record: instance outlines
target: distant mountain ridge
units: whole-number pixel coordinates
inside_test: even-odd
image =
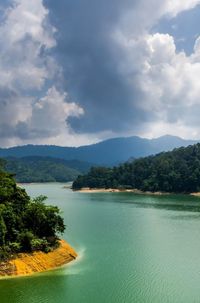
[[[66,160],[74,160],[74,159],[87,162],[92,163],[99,165],[116,165],[126,161],[132,157],[135,158],[144,157],[150,155],[156,154],[163,151],[169,151],[175,148],[183,146],[185,147],[199,142],[200,141],[189,140],[185,140],[181,138],[174,136],[167,135],[154,139],[149,139],[141,138],[136,136],[128,137],[114,138],[110,139],[94,144],[86,146],[76,147],[65,147],[49,145],[32,145],[18,146],[10,148],[0,148],[0,157],[18,157],[18,158],[30,156],[50,157],[63,159]]]

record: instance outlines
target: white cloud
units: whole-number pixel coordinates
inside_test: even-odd
[[[56,45],[55,34],[56,30],[50,23],[48,19],[49,11],[45,7],[42,0],[13,0],[12,5],[5,10],[0,22],[0,132],[1,144],[7,145],[31,142],[39,142],[54,143],[65,145],[70,144],[78,145],[84,142],[91,142],[96,137],[86,134],[81,136],[74,133],[66,121],[70,117],[78,117],[84,114],[84,109],[75,103],[71,101],[67,93],[58,90],[57,84],[63,71],[50,52]],[[200,136],[200,130],[198,123],[200,112],[200,88],[199,84],[200,74],[200,37],[196,39],[193,53],[189,57],[186,53],[177,51],[174,38],[168,34],[150,34],[151,27],[161,18],[165,16],[172,18],[181,12],[191,9],[200,4],[200,0],[143,0],[134,2],[133,9],[121,15],[109,38],[113,41],[113,47],[111,51],[115,52],[115,46],[120,50],[121,58],[117,64],[118,70],[130,89],[137,84],[140,98],[135,106],[147,112],[153,121],[145,124],[141,134],[152,135],[158,135],[168,132],[184,136]]]
[[[197,130],[192,127],[184,125],[181,123],[177,122],[173,124],[171,124],[160,121],[160,122],[153,123],[144,125],[144,131],[140,132],[139,135],[146,138],[155,138],[168,134],[181,137],[185,139],[189,139],[193,138],[198,140],[200,137],[200,131]]]
[[[66,121],[69,116],[78,116],[84,113],[82,109],[74,103],[69,101],[67,93],[58,91],[54,83],[59,82],[62,71],[61,68],[56,62],[51,54],[51,49],[56,46],[56,41],[54,37],[56,30],[49,22],[48,17],[48,11],[44,6],[42,0],[13,0],[12,6],[10,6],[4,11],[4,15],[0,24],[0,130],[1,144],[8,145],[30,139],[42,138],[47,139],[55,137],[60,133],[66,133],[66,135],[71,131]],[[42,94],[44,97],[39,98]]]
[[[121,24],[113,33],[112,38],[121,50],[121,57],[118,64],[119,71],[124,77],[129,85],[134,89],[136,84],[140,93],[137,102],[134,99],[134,106],[146,112],[150,118],[150,122],[142,124],[142,130],[137,130],[137,134],[150,137],[169,133],[187,137],[200,138],[200,128],[198,120],[200,113],[200,88],[199,84],[200,74],[200,37],[197,37],[194,47],[194,51],[189,57],[184,51],[180,52],[177,51],[175,42],[173,37],[168,34],[164,34],[160,33],[150,34],[151,27],[157,23],[159,19],[165,16],[172,18],[183,11],[191,9],[200,4],[200,0],[166,0],[162,1],[153,0],[149,1],[138,1],[136,6],[133,11],[129,11],[127,15],[124,16]]]
[[[13,0],[13,6],[9,7],[5,13],[5,21],[1,29],[1,34],[3,33],[8,34],[4,37],[8,43],[12,46],[12,44],[23,40],[29,35],[33,40],[38,42],[41,46],[43,45],[48,48],[55,46],[55,41],[52,34],[56,31],[53,27],[46,23],[46,27],[48,27],[48,32],[44,26],[44,24],[48,15],[48,11],[43,5],[42,1],[40,0],[29,1],[25,0]]]
[[[30,1],[22,0],[15,0],[13,6],[8,8],[5,13],[4,20],[0,26],[0,75],[0,81],[1,85],[19,87],[25,89],[40,89],[44,84],[45,80],[49,78],[49,65],[47,64],[48,60],[53,60],[47,55],[43,56],[42,51],[50,49],[56,45],[56,42],[53,36],[55,29],[49,25],[46,18],[47,18],[48,11],[44,7],[41,0]]]
[[[173,16],[175,16],[179,13],[183,11],[191,9],[197,6],[200,2],[199,0],[167,0],[165,6],[166,12],[167,12]]]
[[[46,96],[42,98],[35,103],[32,108],[32,114],[30,118],[27,122],[28,129],[27,134],[28,132],[29,137],[33,136],[33,138],[38,136],[51,137],[60,135],[62,132],[66,133],[66,122],[67,118],[71,116],[78,117],[84,113],[83,109],[74,103],[67,102],[68,97],[66,93],[60,93],[55,87],[51,87],[47,92]]]
[[[161,34],[157,33],[152,35],[148,34],[144,35],[138,39],[133,40],[119,39],[118,41],[126,54],[126,64],[121,66],[121,70],[127,78],[129,82],[133,81],[138,83],[138,87],[143,96],[138,103],[138,107],[148,112],[153,116],[153,121],[143,126],[143,134],[153,134],[157,135],[164,134],[168,132],[182,136],[196,137],[200,135],[199,119],[200,113],[200,88],[199,84],[200,74],[200,38],[197,38],[194,48],[194,52],[188,56],[183,52],[177,52],[173,37],[167,34]]]
[[[130,38],[137,37],[142,35],[150,30],[152,26],[154,26],[160,19],[164,17],[168,18],[172,18],[176,17],[179,13],[195,8],[196,6],[200,4],[200,0],[143,0],[139,0],[134,3],[133,7],[128,9],[125,14],[122,15],[119,21],[118,27],[114,28],[116,32],[121,32]]]

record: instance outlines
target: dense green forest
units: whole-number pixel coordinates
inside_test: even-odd
[[[77,176],[88,171],[91,166],[89,163],[81,161],[76,160],[72,160],[66,161],[68,160],[59,159],[48,157],[39,157],[35,156],[35,157],[11,158],[6,158],[6,163],[5,167],[6,171],[10,172],[15,174],[15,178],[17,182],[27,183],[34,182],[66,182],[74,180]]]
[[[57,245],[58,241],[58,234],[63,233],[65,229],[63,218],[61,217],[59,208],[55,206],[49,206],[44,204],[45,197],[41,196],[32,200],[22,188],[18,187],[12,175],[3,170],[3,163],[0,159],[0,260],[6,259],[19,252],[29,252],[37,250],[41,250],[47,252]]]
[[[196,192],[200,191],[200,144],[197,144],[186,147],[182,147],[169,152],[164,152],[157,155],[138,159],[131,162],[128,162],[117,167],[111,168],[106,168],[102,167],[92,168],[89,173],[83,176],[79,176],[73,183],[73,189],[79,189],[84,187],[97,188],[115,188],[138,189],[144,191],[150,191],[154,192],[159,191],[163,192],[186,193]]]

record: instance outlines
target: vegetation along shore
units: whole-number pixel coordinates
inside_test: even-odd
[[[82,188],[99,189],[115,189],[120,191],[127,190],[135,192],[168,193],[186,193],[188,194],[200,192],[200,144],[197,144],[186,147],[177,148],[170,152],[164,152],[156,155],[138,159],[130,162],[127,162],[116,167],[111,168],[103,167],[94,167],[85,175],[80,176],[74,181],[72,186],[73,190],[81,190]]]
[[[163,192],[156,192],[144,191],[146,192],[136,189],[126,189],[120,188],[122,189],[116,188],[89,188],[85,187],[87,188],[82,188],[78,190],[73,190],[83,193],[125,193],[123,192],[139,194],[156,195],[167,195],[171,193]]]
[[[3,165],[0,161],[0,276],[6,276],[25,275],[52,269],[74,260],[77,256],[76,252],[71,248],[69,244],[59,238],[65,229],[64,221],[60,214],[60,209],[55,206],[44,204],[46,197],[42,196],[32,199],[29,197],[24,189],[18,187],[12,175],[3,170]]]

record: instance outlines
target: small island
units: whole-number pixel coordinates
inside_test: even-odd
[[[46,197],[42,196],[32,199],[28,196],[25,190],[17,186],[12,174],[7,173],[3,169],[3,161],[0,161],[0,276],[18,276],[36,273],[56,268],[76,259],[77,254],[65,240],[60,240],[59,235],[65,231],[65,226],[63,218],[61,217],[59,207],[44,204]]]

